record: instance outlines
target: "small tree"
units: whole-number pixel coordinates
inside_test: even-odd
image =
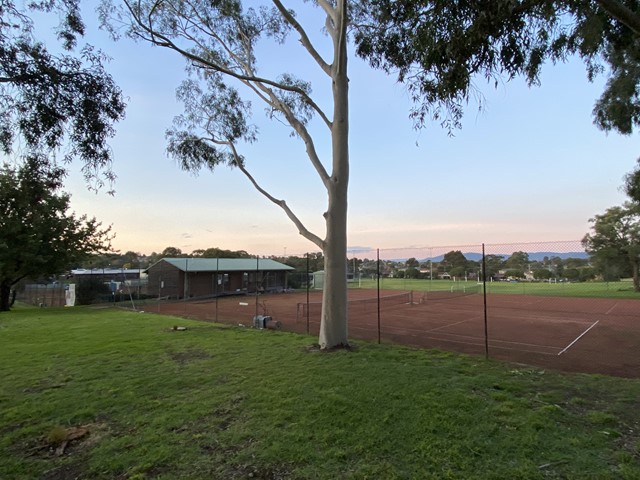
[[[607,280],[620,271],[617,265],[622,264],[630,268],[635,291],[640,292],[640,206],[632,203],[626,203],[622,206],[611,207],[602,214],[590,219],[592,226],[592,233],[585,235],[582,242],[587,252],[594,258],[594,262]]]
[[[94,218],[89,219],[85,216],[78,217],[68,212],[70,195],[60,192],[65,172],[59,168],[49,169],[47,160],[39,157],[29,157],[21,167],[17,169],[6,166],[0,171],[0,311],[9,311],[11,290],[17,283],[26,278],[52,275],[60,273],[88,254],[107,250],[110,245],[110,228],[101,229],[101,224]]]

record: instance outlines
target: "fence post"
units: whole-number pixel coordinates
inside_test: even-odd
[[[306,258],[306,300],[307,304],[306,309],[306,331],[309,336],[310,333],[310,314],[309,310],[310,296],[310,284],[309,277],[310,263],[309,254],[307,251]]]
[[[219,277],[220,273],[219,268],[219,257],[217,257],[216,260],[216,273],[214,277],[215,279],[215,321],[218,322],[218,310],[219,304],[218,306],[219,298],[219,281],[220,283]]]
[[[482,262],[483,284],[483,294],[484,316],[484,325],[485,347],[485,358],[488,359],[489,357],[488,332],[487,302],[486,279],[486,262],[485,249],[485,245],[483,242],[482,247]]]
[[[377,250],[377,324],[378,344],[382,343],[381,342],[381,324],[380,301],[380,262],[379,247]]]

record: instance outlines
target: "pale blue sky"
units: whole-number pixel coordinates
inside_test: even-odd
[[[408,117],[410,107],[404,87],[352,56],[350,65],[351,121],[351,172],[349,218],[349,245],[376,248],[454,245],[580,239],[589,230],[589,217],[625,200],[619,189],[623,175],[633,169],[640,150],[637,134],[630,137],[600,132],[592,123],[591,109],[602,88],[605,78],[588,84],[581,62],[544,67],[541,87],[528,88],[521,79],[497,87],[479,85],[487,107],[480,113],[476,104],[470,104],[461,129],[452,139],[436,122],[417,132]],[[318,249],[300,236],[282,211],[256,192],[240,172],[221,167],[215,173],[203,172],[196,177],[179,169],[165,154],[164,132],[182,108],[175,100],[175,89],[185,76],[182,59],[170,52],[126,40],[114,44],[92,27],[86,41],[101,46],[113,59],[108,68],[129,99],[126,119],[117,126],[117,136],[112,140],[117,178],[115,197],[87,192],[76,165],[67,185],[75,211],[95,216],[116,231],[115,248],[150,253],[172,245],[188,252],[198,248],[217,247],[261,254],[300,254]],[[327,199],[298,139],[290,138],[280,125],[269,125],[259,103],[254,100],[255,120],[261,130],[260,141],[244,150],[250,170],[277,197],[284,198],[311,230],[324,237],[323,216]],[[296,42],[286,46],[286,53],[265,48],[263,72],[278,71],[275,64],[286,58],[285,70],[322,82],[313,87],[328,112],[328,82],[308,60]],[[329,138],[321,126],[315,126],[317,148],[328,163]],[[90,24],[92,12],[85,12]]]

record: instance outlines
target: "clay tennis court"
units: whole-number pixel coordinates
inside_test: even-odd
[[[634,300],[493,294],[487,297],[487,333],[489,357],[519,363],[575,372],[601,373],[634,378],[640,377],[640,301]],[[377,290],[349,289],[349,338],[377,341],[379,334],[381,342],[434,348],[484,356],[486,346],[483,296],[479,294],[467,295],[449,295],[445,292],[416,292],[380,291],[380,326],[378,330]],[[203,301],[149,304],[147,310],[205,320],[251,327],[255,315],[270,315],[282,330],[313,335],[318,335],[321,292],[311,292],[307,308],[307,293],[286,293],[256,296],[235,296]]]

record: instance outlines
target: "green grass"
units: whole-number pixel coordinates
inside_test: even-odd
[[[571,283],[525,282],[487,282],[487,294],[519,294],[553,296],[621,298],[640,299],[640,293],[634,291],[632,281],[608,282],[594,282]],[[465,286],[472,289],[477,288],[480,293],[483,285],[478,285],[475,281],[457,282],[446,280],[384,278],[380,283],[381,289],[391,289],[421,291],[449,291],[453,288],[460,289]],[[350,288],[376,288],[378,283],[374,280],[364,280],[350,284]]]
[[[640,381],[589,375],[567,375],[447,353],[359,342],[355,351],[309,352],[310,338],[286,333],[235,328],[143,313],[130,313],[112,309],[18,309],[0,316],[0,479],[68,478],[101,479],[242,479],[246,478],[335,479],[640,479]],[[54,453],[70,427],[85,427],[90,433],[69,443],[62,456]],[[174,324],[188,327],[187,331],[172,331]]]

